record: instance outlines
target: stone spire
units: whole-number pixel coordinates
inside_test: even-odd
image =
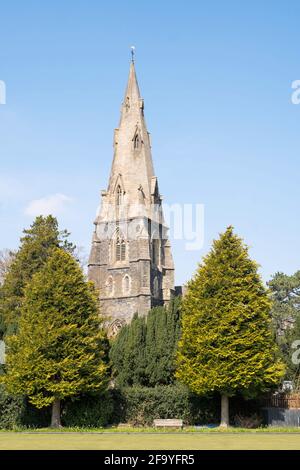
[[[144,115],[144,103],[140,93],[136,75],[134,62],[132,61],[130,65],[129,77],[123,102],[121,108],[121,115],[118,129],[115,129],[114,138],[114,155],[107,193],[108,198],[110,203],[113,203],[111,196],[115,193],[117,187],[120,186],[124,195],[124,203],[130,205],[143,203],[148,216],[150,216],[150,206],[153,201],[152,192],[155,185],[155,179],[151,151],[150,137],[147,128]],[[131,208],[131,215],[134,216],[132,212],[135,209]]]
[[[129,76],[121,111],[119,126],[114,133],[114,155],[107,190],[102,191],[101,207],[96,219],[88,268],[88,278],[93,280],[99,290],[99,294],[102,313],[107,317],[110,331],[114,332],[125,323],[130,321],[135,312],[145,316],[151,307],[168,303],[174,292],[174,268],[170,244],[168,238],[168,229],[164,224],[161,199],[153,166],[150,139],[144,116],[144,104],[141,98],[133,59],[130,65]]]

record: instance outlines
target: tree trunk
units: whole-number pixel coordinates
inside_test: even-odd
[[[222,394],[221,397],[221,421],[220,426],[223,427],[228,427],[229,425],[229,397],[226,395]]]
[[[55,399],[52,405],[52,406],[51,427],[56,428],[62,427],[61,426],[61,418],[60,413],[61,415],[60,408],[60,401],[59,399]]]

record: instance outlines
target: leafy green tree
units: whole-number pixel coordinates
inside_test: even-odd
[[[221,426],[229,425],[229,397],[236,395],[238,392],[250,397],[277,385],[282,376],[284,368],[277,356],[277,350],[273,337],[270,324],[270,313],[271,303],[267,292],[257,272],[257,264],[249,258],[247,247],[243,243],[230,226],[213,244],[211,251],[204,259],[193,278],[188,284],[187,292],[183,300],[182,311],[182,336],[179,343],[177,378],[199,395],[206,395],[216,391],[221,397]]]
[[[106,384],[107,366],[104,356],[105,352],[105,338],[99,313],[96,294],[93,285],[85,281],[80,267],[71,255],[57,247],[41,269],[34,275],[26,287],[17,334],[7,337],[6,374],[2,377],[9,393],[16,395],[26,395],[35,407],[40,408],[52,405],[52,427],[60,426],[60,408],[61,400],[91,391],[95,392],[103,389]]]
[[[139,317],[135,315],[130,325],[126,325],[122,328],[117,337],[113,340],[110,354],[112,365],[113,375],[118,385],[121,386],[142,385],[151,387],[160,384],[169,384],[174,382],[176,349],[180,333],[180,298],[175,298],[170,303],[168,308],[158,307],[151,309],[147,317]]]
[[[292,327],[286,332],[286,347],[283,355],[285,362],[287,370],[286,378],[292,380],[294,388],[298,391],[300,391],[300,317],[299,312]]]
[[[290,276],[280,272],[276,273],[268,284],[272,294],[273,303],[271,313],[274,332],[276,336],[276,340],[280,348],[282,356],[287,368],[286,375],[287,379],[297,380],[297,375],[298,365],[294,363],[293,358],[294,350],[293,345],[295,341],[300,339],[300,271]]]
[[[0,288],[0,338],[6,335],[16,332],[20,315],[25,286],[31,279],[34,273],[41,269],[47,260],[51,251],[55,247],[60,247],[72,254],[75,248],[73,244],[68,241],[69,233],[65,230],[59,232],[57,219],[50,215],[46,217],[41,216],[37,217],[29,229],[24,229],[24,235],[21,239],[20,249],[14,255],[3,280],[3,284]]]
[[[300,312],[300,270],[293,275],[289,276],[281,272],[277,272],[268,283],[268,285],[272,293],[273,304],[272,307],[272,317],[275,331],[278,336],[282,336],[285,330],[295,322]]]

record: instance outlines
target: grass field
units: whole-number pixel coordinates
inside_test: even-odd
[[[210,449],[214,450],[229,449],[254,449],[261,450],[274,449],[300,450],[300,433],[232,433],[186,433],[182,432],[178,433],[119,433],[73,432],[44,433],[31,432],[0,432],[0,450],[30,450],[63,449],[78,450],[82,449],[91,450],[137,450],[141,449],[162,450],[170,450],[174,449],[185,450]]]

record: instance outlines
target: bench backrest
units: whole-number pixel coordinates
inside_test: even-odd
[[[183,425],[183,420],[179,419],[155,419],[154,422],[154,426],[159,426],[182,427]]]

